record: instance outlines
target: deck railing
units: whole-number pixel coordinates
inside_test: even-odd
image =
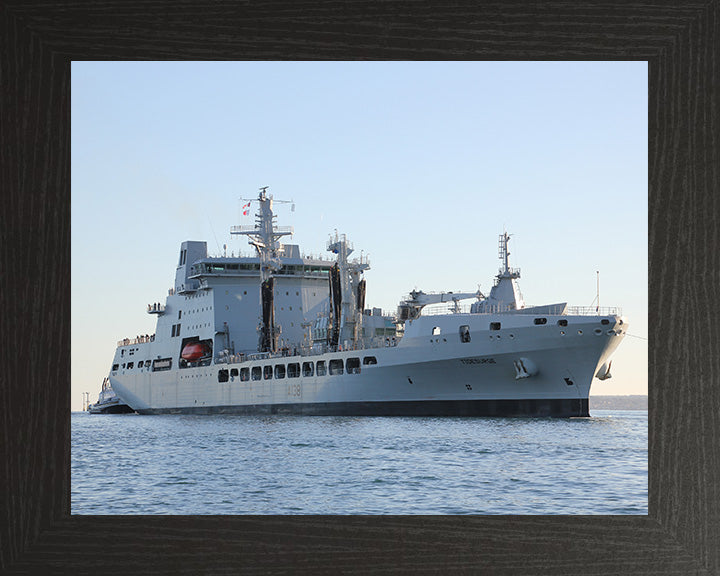
[[[135,338],[129,339],[131,338],[126,338],[117,342],[117,347],[153,342],[155,338],[155,334],[150,335],[142,335]]]
[[[513,310],[506,306],[493,306],[482,312],[484,314],[494,314],[511,312],[516,314],[541,315],[564,315],[593,316],[622,315],[622,308],[617,306],[606,307],[586,306],[555,306],[543,307],[542,311],[532,309],[532,306],[526,306],[526,309]],[[426,306],[422,311],[422,316],[429,316],[442,315],[450,313],[454,310],[453,304],[441,306],[439,305]],[[462,314],[466,314],[470,313],[471,305],[467,304],[458,306],[458,313]]]

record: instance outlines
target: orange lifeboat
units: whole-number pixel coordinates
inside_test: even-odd
[[[203,342],[193,341],[195,342],[190,342],[185,345],[181,353],[181,357],[187,361],[196,361],[210,354],[209,346]]]

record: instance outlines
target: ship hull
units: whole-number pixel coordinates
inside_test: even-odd
[[[140,414],[277,414],[375,416],[464,416],[589,417],[588,398],[592,379],[623,338],[618,318],[563,317],[570,320],[569,327],[553,325],[538,327],[521,318],[505,318],[506,331],[490,332],[486,329],[488,317],[472,315],[453,315],[416,323],[398,346],[307,355],[255,359],[238,362],[155,372],[118,373],[110,376],[113,388],[127,404]],[[457,337],[461,325],[469,325],[475,337],[467,344]],[[427,336],[440,327],[441,337]],[[313,368],[313,374],[304,374],[306,364]],[[318,366],[323,363],[328,372],[320,374]],[[332,373],[332,365],[340,367],[339,372]]]
[[[354,402],[282,403],[251,405],[187,407],[159,408],[139,410],[139,414],[200,414],[274,415],[331,416],[355,416],[458,417],[589,417],[588,398],[563,398],[556,399],[426,400]]]

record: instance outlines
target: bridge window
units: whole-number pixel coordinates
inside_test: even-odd
[[[334,359],[330,360],[329,367],[329,371],[330,375],[340,375],[344,373],[343,365],[343,361],[340,359]]]
[[[558,326],[565,327],[568,325],[568,321],[565,319],[561,319],[557,321]]]
[[[265,380],[267,380],[272,379],[273,373],[273,367],[271,366],[264,366],[263,369],[263,376]]]
[[[441,328],[436,326],[432,328],[432,335],[437,335],[441,334]]]
[[[314,369],[313,364],[312,362],[303,362],[302,367],[302,375],[305,377],[312,377],[314,373]]]
[[[325,361],[318,361],[316,367],[316,375],[319,376],[324,376],[326,373],[326,365]]]
[[[249,381],[250,373],[248,366],[240,369],[240,380],[244,382]]]
[[[462,325],[459,329],[460,337],[460,341],[463,343],[468,343],[472,340],[471,339],[470,333],[468,325]]]
[[[238,369],[236,368],[234,368],[230,370],[230,376],[233,377],[237,377],[238,375]]]
[[[499,322],[491,322],[490,325],[490,330],[500,330],[501,328],[501,323]]]
[[[287,367],[287,374],[288,378],[295,378],[299,377],[300,373],[300,364],[298,363],[290,363]]]
[[[609,320],[605,318],[606,319],[602,319],[601,322],[602,325],[607,325],[609,324]]]
[[[228,370],[224,369],[222,369],[218,371],[218,382],[226,382],[230,379],[229,378]]]
[[[366,365],[376,365],[377,361],[376,357],[372,356],[367,356],[363,358],[363,364]]]
[[[346,369],[348,374],[359,374],[361,370],[360,365],[360,358],[348,358],[346,362]]]
[[[254,366],[251,373],[253,381],[257,381],[261,380],[261,373],[262,375],[261,367],[257,366]]]
[[[547,318],[535,318],[534,320],[534,324],[537,325],[543,325],[547,323]]]
[[[285,378],[286,368],[285,370],[285,365],[280,364],[275,366],[275,378],[277,379],[281,379]]]

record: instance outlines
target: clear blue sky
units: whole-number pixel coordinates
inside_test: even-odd
[[[276,199],[294,200],[296,212],[278,206],[279,224],[295,226],[294,241],[307,253],[323,253],[328,235],[337,228],[371,259],[366,304],[392,311],[410,289],[488,292],[498,268],[497,237],[505,229],[512,234],[510,266],[522,268],[520,284],[526,304],[564,302],[588,307],[596,295],[596,270],[600,271],[600,305],[621,305],[632,326],[614,359],[612,380],[594,381],[592,394],[647,394],[647,66],[645,62],[365,62],[341,63],[265,62],[205,63],[73,62],[72,71],[72,410],[81,409],[84,390],[95,400],[119,339],[154,332],[153,318],[144,311],[149,302],[163,301],[173,281],[179,246],[183,240],[207,240],[210,253],[250,251],[245,241],[229,235],[230,226],[253,221],[240,215],[241,197],[255,197],[260,186],[268,186]]]

